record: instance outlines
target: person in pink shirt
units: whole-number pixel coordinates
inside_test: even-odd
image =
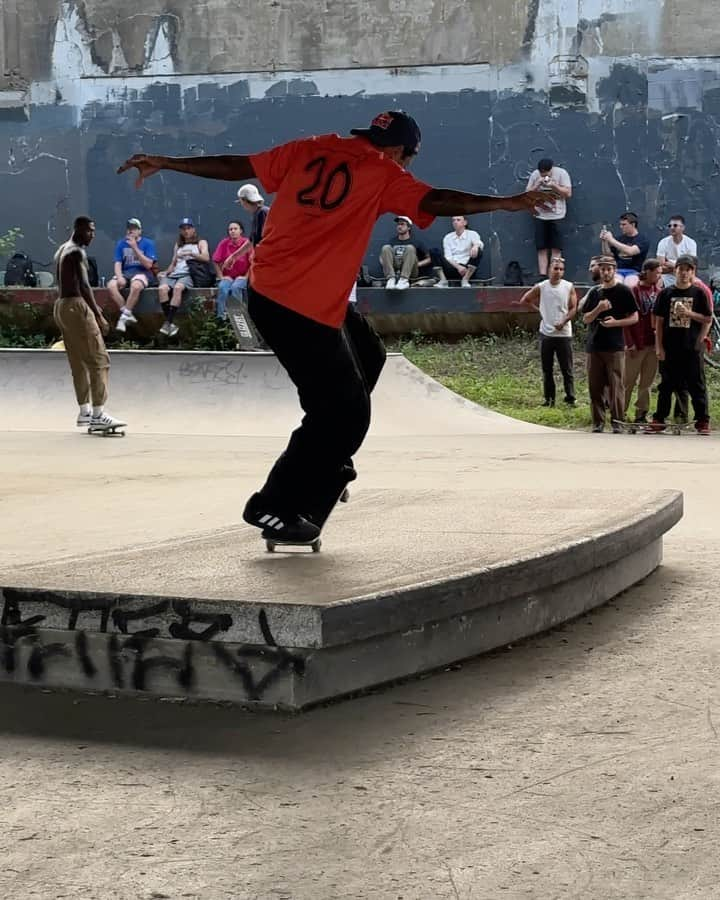
[[[246,295],[247,279],[251,260],[252,244],[243,234],[243,227],[238,221],[230,221],[227,230],[227,237],[221,240],[214,252],[212,257],[219,280],[218,291],[216,301],[216,316],[220,319],[225,319],[227,301],[229,297],[244,301]]]

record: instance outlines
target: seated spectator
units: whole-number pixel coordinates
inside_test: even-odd
[[[536,211],[534,215],[535,227],[535,240],[538,264],[538,273],[543,278],[547,278],[548,268],[548,253],[551,258],[562,258],[563,238],[562,223],[566,215],[567,201],[572,195],[572,183],[567,170],[555,165],[551,158],[544,158],[539,161],[536,169],[531,173],[526,187],[527,191],[537,190],[546,191],[554,190],[559,196],[551,208]]]
[[[627,212],[619,217],[620,234],[618,238],[614,237],[609,229],[605,227],[601,231],[600,236],[603,253],[614,255],[616,262],[618,279],[628,287],[632,288],[638,283],[641,270],[649,249],[649,240],[637,230],[638,218],[633,212]]]
[[[153,268],[156,263],[157,255],[153,241],[142,236],[142,222],[136,218],[127,219],[125,237],[116,243],[114,259],[114,274],[107,285],[110,296],[120,309],[121,313],[116,326],[117,331],[125,333],[127,324],[138,322],[132,312],[139,300],[142,292],[149,284],[153,276]],[[129,284],[129,291],[126,302],[120,292]]]
[[[237,192],[237,202],[242,206],[244,210],[252,215],[252,221],[250,235],[250,240],[254,248],[257,247],[262,239],[265,222],[270,211],[258,189],[254,184],[245,184],[240,187]]]
[[[184,218],[180,221],[178,238],[174,248],[172,260],[166,269],[158,273],[160,281],[158,290],[160,302],[167,321],[160,327],[160,332],[170,337],[174,336],[180,329],[172,322],[176,311],[181,305],[183,293],[188,288],[194,287],[188,264],[190,259],[209,263],[210,257],[207,240],[199,239],[192,219]]]
[[[666,287],[674,286],[675,282],[674,269],[679,256],[686,255],[697,256],[697,243],[685,234],[685,218],[680,215],[671,216],[668,226],[670,234],[658,242],[657,257],[662,267],[663,282]]]
[[[455,279],[460,278],[462,287],[471,287],[470,280],[482,255],[484,245],[478,233],[467,228],[468,222],[464,215],[458,215],[451,218],[453,230],[443,238],[443,255],[436,260],[437,265],[436,272],[440,278],[436,287],[448,287],[448,278]]]
[[[405,216],[399,216],[394,219],[396,226],[396,236],[392,238],[381,248],[380,259],[385,277],[387,290],[403,290],[409,287],[410,280],[418,277],[420,269],[430,266],[431,262],[431,257],[424,243],[411,234],[413,223],[411,219]]]
[[[252,249],[252,244],[243,234],[243,226],[238,221],[231,221],[228,226],[227,231],[228,236],[221,240],[214,252],[212,258],[219,281],[216,302],[216,318],[225,319],[228,296],[240,300],[244,299],[247,286],[247,277],[250,265]]]

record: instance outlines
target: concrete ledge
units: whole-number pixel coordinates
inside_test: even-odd
[[[550,628],[604,602],[644,578],[658,566],[662,558],[662,535],[682,517],[682,494],[669,491],[645,496],[627,515],[609,515],[605,527],[596,518],[587,533],[558,541],[518,558],[509,553],[488,565],[456,565],[413,584],[412,573],[401,582],[388,578],[386,587],[367,596],[347,590],[337,575],[314,602],[311,586],[323,573],[318,559],[288,560],[276,581],[276,597],[198,597],[187,591],[185,596],[57,588],[68,576],[59,565],[40,570],[16,586],[5,584],[0,632],[1,678],[84,690],[142,691],[153,694],[231,700],[245,704],[294,709],[445,665]],[[187,570],[199,566],[209,551],[202,541],[218,543],[218,536],[183,542],[180,564]],[[107,559],[113,582],[127,584],[123,558]],[[283,600],[283,584],[299,594],[293,603]],[[46,588],[26,582],[41,579]],[[250,564],[260,566],[256,552]]]

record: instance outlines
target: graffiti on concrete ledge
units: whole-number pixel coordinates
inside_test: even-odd
[[[277,645],[264,609],[258,612],[258,625],[264,644],[229,644],[213,641],[214,636],[232,627],[231,615],[195,611],[189,601],[164,600],[136,609],[108,608],[107,604],[79,599],[84,609],[69,609],[68,635],[59,630],[43,631],[44,615],[23,616],[17,592],[6,589],[0,625],[0,670],[17,680],[54,683],[53,669],[59,662],[74,669],[73,684],[78,676],[91,687],[152,692],[157,682],[153,673],[168,675],[174,680],[179,693],[190,695],[200,687],[204,671],[213,662],[237,683],[237,696],[248,701],[261,701],[269,689],[284,677],[302,677],[305,672],[304,656]],[[100,613],[101,630],[89,638],[87,631],[75,629],[79,613],[91,611]],[[142,628],[142,620],[155,617],[173,611],[179,618],[168,626],[168,637],[160,636],[160,628]],[[198,659],[197,646],[206,644],[212,648],[212,656]],[[111,622],[116,631],[106,633]],[[68,606],[68,598],[62,596],[63,606]]]

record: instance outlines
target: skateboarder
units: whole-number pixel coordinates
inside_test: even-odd
[[[354,476],[350,458],[360,448],[370,423],[370,394],[384,362],[385,349],[379,337],[347,301],[375,222],[384,212],[407,216],[420,228],[427,228],[436,216],[467,215],[498,210],[531,212],[555,202],[553,193],[529,192],[510,197],[486,197],[454,190],[434,189],[405,171],[420,148],[421,132],[413,118],[400,110],[378,114],[368,128],[353,129],[349,138],[333,134],[296,140],[249,156],[209,156],[186,158],[134,155],[117,170],[138,169],[137,185],[163,169],[223,180],[259,179],[267,193],[276,193],[265,227],[262,243],[256,248],[250,274],[249,311],[254,323],[296,386],[305,415],[260,491],[250,498],[243,513],[245,521],[263,529],[263,536],[287,542],[312,543],[321,529],[309,518],[318,505],[330,510],[342,491],[341,485]]]
[[[661,380],[658,390],[657,408],[651,423],[651,429],[661,431],[665,429],[665,420],[671,410],[672,393],[685,388],[690,395],[695,415],[695,427],[700,434],[710,434],[709,416],[703,357],[704,341],[712,322],[712,307],[704,291],[694,283],[696,265],[694,257],[682,254],[675,262],[675,285],[661,291],[655,303],[656,351],[660,366]]]
[[[103,408],[107,398],[109,358],[103,339],[109,330],[109,325],[96,303],[88,278],[86,249],[95,237],[95,223],[87,217],[77,217],[74,222],[72,237],[60,246],[55,256],[59,296],[54,305],[54,318],[61,331],[72,375],[79,411],[76,424],[104,430],[124,426],[125,423],[110,416]]]

